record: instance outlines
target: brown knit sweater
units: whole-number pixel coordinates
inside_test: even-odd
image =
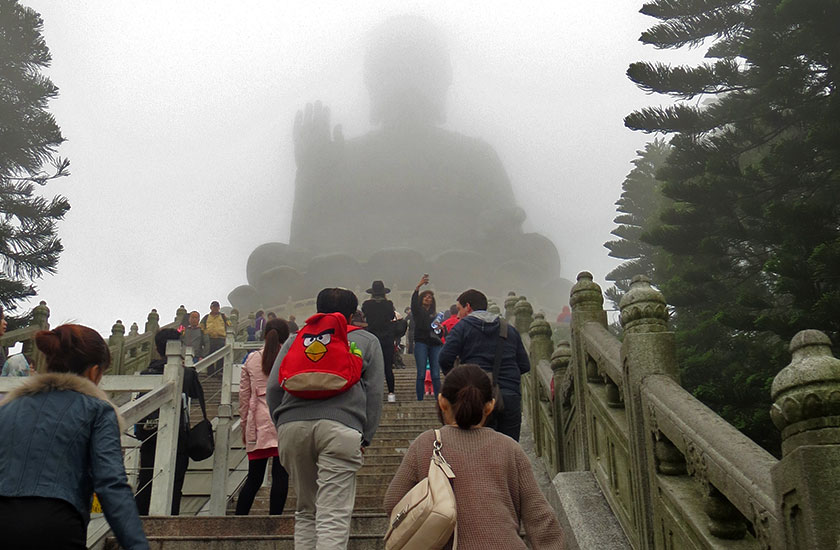
[[[519,534],[521,520],[533,550],[563,550],[562,533],[552,510],[537,486],[528,458],[516,441],[489,428],[465,430],[452,426],[445,426],[441,431],[442,448],[441,452],[456,474],[453,485],[457,505],[458,550],[500,550],[527,549]],[[414,485],[427,476],[433,447],[434,431],[430,430],[421,434],[410,446],[385,495],[384,508],[389,514],[400,500]]]

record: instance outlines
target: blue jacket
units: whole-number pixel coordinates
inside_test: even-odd
[[[99,496],[107,520],[122,547],[127,550],[149,549],[138,514],[132,490],[126,477],[120,440],[121,429],[115,409],[108,401],[104,393],[86,378],[69,373],[47,373],[33,376],[7,396],[0,406],[0,495],[10,497],[42,497],[63,499],[75,507],[86,525],[89,521],[93,491]]]
[[[457,357],[461,364],[477,364],[489,374],[492,370],[500,328],[499,316],[485,311],[474,311],[455,325],[446,337],[446,341],[439,354],[439,364],[443,373],[447,374],[453,367]],[[498,382],[500,389],[506,393],[520,394],[521,375],[530,371],[530,361],[519,334],[513,326],[508,324],[508,336],[502,350],[502,357]]]

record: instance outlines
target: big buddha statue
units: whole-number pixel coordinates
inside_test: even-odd
[[[340,125],[332,125],[329,108],[318,102],[306,106],[295,118],[293,134],[297,172],[289,243],[266,243],[252,253],[247,266],[248,284],[237,288],[228,297],[235,307],[250,309],[313,296],[323,286],[355,287],[379,278],[405,289],[414,284],[419,273],[433,273],[436,288],[455,291],[474,286],[496,295],[510,289],[520,290],[553,308],[556,294],[563,303],[570,283],[559,279],[560,260],[555,246],[546,237],[521,230],[526,214],[517,204],[508,176],[495,150],[481,139],[444,129],[447,93],[452,81],[452,67],[447,47],[439,31],[421,17],[392,17],[372,33],[364,64],[364,79],[371,101],[370,121],[373,127],[366,135],[345,139]]]

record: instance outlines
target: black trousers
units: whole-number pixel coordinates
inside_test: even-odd
[[[395,383],[393,370],[394,354],[394,339],[392,335],[381,336],[377,335],[382,351],[385,370],[385,377],[388,390],[389,393],[394,393]]]
[[[256,495],[262,484],[268,460],[268,458],[249,460],[249,468],[247,478],[238,496],[235,515],[248,515]],[[269,515],[282,515],[288,494],[289,474],[281,464],[278,457],[273,457],[271,474],[272,480],[270,492]]]
[[[0,537],[0,546],[5,549],[14,550],[40,550],[48,548],[58,550],[86,550],[86,528],[78,511],[69,502],[59,499],[40,497],[0,497],[0,523],[3,527]]]
[[[206,355],[208,355],[224,347],[226,341],[224,337],[222,338],[209,338],[209,349]],[[207,374],[212,375],[223,369],[224,359],[221,359],[217,361],[207,369]]]
[[[512,438],[519,442],[521,425],[521,395],[501,390],[502,397],[504,404],[504,409],[501,414],[492,413],[485,425]]]
[[[156,453],[156,435],[146,436],[142,435],[149,432],[138,432],[138,437],[144,440],[140,448],[140,468],[138,478],[137,491],[135,495],[135,500],[140,515],[145,516],[149,514],[151,491],[151,483],[153,479],[155,457]],[[176,458],[173,492],[171,510],[171,515],[179,515],[184,481],[189,462],[189,457],[183,445],[179,442]]]

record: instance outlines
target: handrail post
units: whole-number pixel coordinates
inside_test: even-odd
[[[557,471],[568,471],[569,467],[569,461],[567,460],[565,451],[564,432],[563,398],[561,385],[565,374],[569,366],[571,351],[570,346],[568,341],[562,340],[551,356],[550,361],[552,371],[553,379],[554,394],[552,398],[553,414],[553,419],[555,434],[555,442],[557,449]]]
[[[124,351],[125,327],[121,320],[117,320],[115,324],[112,327],[112,331],[108,341],[109,347],[114,348],[113,352],[111,354],[111,364],[110,369],[113,374],[123,374],[123,359]]]
[[[531,382],[531,410],[530,415],[532,419],[531,423],[534,436],[536,456],[543,456],[545,452],[543,448],[543,438],[540,434],[543,429],[540,414],[541,388],[540,377],[537,368],[540,361],[548,361],[552,352],[551,333],[550,325],[545,320],[543,313],[537,313],[530,324],[528,331],[530,341],[529,350],[529,357],[531,365],[531,372],[530,376]]]
[[[39,372],[43,372],[46,364],[46,360],[44,354],[35,346],[34,337],[23,342],[22,350],[25,356],[29,357],[33,368]],[[49,319],[50,311],[45,301],[42,300],[33,310],[31,326],[37,327],[41,330],[49,330]]]
[[[661,293],[651,287],[649,278],[643,276],[636,276],[632,279],[629,291],[622,297],[619,305],[621,323],[624,329],[624,337],[621,350],[621,360],[624,382],[623,388],[625,408],[627,412],[633,488],[633,506],[638,511],[651,511],[652,513],[636,513],[635,520],[640,550],[656,548],[654,521],[657,511],[654,507],[653,486],[655,467],[653,437],[647,432],[641,390],[642,383],[646,377],[656,374],[666,375],[678,380],[674,334],[667,331],[668,310],[665,300]]]
[[[167,360],[163,375],[163,385],[171,385],[170,398],[159,410],[158,428],[156,438],[156,451],[150,502],[149,514],[155,516],[165,516],[171,514],[171,510],[177,450],[180,427],[182,404],[183,373],[181,351],[181,342],[177,340],[167,341],[166,352]]]
[[[766,517],[757,516],[754,521],[757,533],[764,532],[765,538],[785,541],[787,549],[806,548],[835,548],[840,538],[840,524],[837,520],[836,502],[840,491],[840,401],[836,398],[840,391],[840,360],[832,356],[830,339],[822,332],[815,330],[804,330],[794,336],[790,345],[793,360],[775,376],[770,393],[774,402],[770,411],[772,420],[782,434],[782,459],[771,469],[781,533],[775,533],[766,528]]]
[[[214,516],[225,516],[227,501],[227,488],[228,464],[230,445],[230,432],[232,417],[231,394],[235,332],[235,326],[228,326],[226,330],[226,351],[223,362],[222,382],[219,407],[218,408],[210,503],[210,514]]]
[[[587,356],[585,352],[582,333],[586,323],[594,321],[606,326],[607,322],[606,313],[603,309],[603,296],[600,286],[593,282],[592,274],[584,271],[578,274],[576,283],[570,291],[570,304],[572,312],[571,330],[572,364],[570,368],[574,368],[574,388],[577,411],[576,415],[577,423],[577,440],[574,445],[577,455],[575,462],[581,470],[586,471],[590,469],[590,458],[589,453],[590,437],[587,419],[586,385],[589,377]]]

